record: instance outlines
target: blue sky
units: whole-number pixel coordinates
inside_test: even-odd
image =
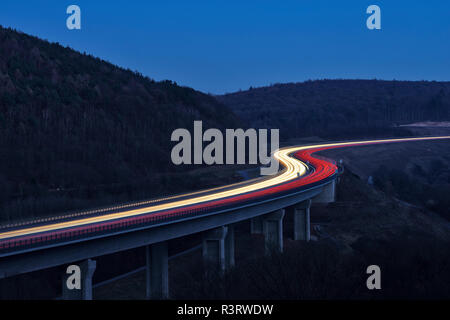
[[[374,1],[356,0],[334,1],[316,0],[276,1],[194,0],[190,1],[166,0],[162,1],[84,0],[2,0],[0,4],[0,24],[98,56],[115,64],[138,71],[156,80],[169,79],[205,92],[222,93],[280,82],[294,82],[312,79],[335,78],[353,78],[413,80],[450,80],[450,1],[442,0],[412,1]],[[80,6],[82,13],[82,30],[70,31],[66,28],[66,7],[72,3]],[[366,8],[372,4],[380,5],[382,30],[371,30],[366,29]]]

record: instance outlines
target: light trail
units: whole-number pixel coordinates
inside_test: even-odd
[[[289,148],[276,151],[273,156],[287,169],[280,175],[268,180],[230,190],[210,194],[189,199],[181,200],[137,209],[127,210],[122,212],[107,214],[99,216],[86,218],[34,227],[21,229],[0,233],[0,239],[3,239],[18,236],[41,232],[50,231],[57,229],[66,228],[88,224],[139,215],[145,213],[149,213],[201,203],[221,198],[225,198],[265,188],[297,178],[298,174],[303,175],[306,173],[307,167],[304,163],[294,158],[289,157],[288,154],[297,150],[297,148]]]
[[[254,192],[255,199],[264,190],[268,194],[281,190],[280,186],[287,188],[295,188],[320,181],[334,174],[337,169],[335,165],[323,160],[316,160],[317,166],[314,173],[305,177],[308,167],[304,159],[297,159],[293,154],[307,158],[314,152],[328,149],[352,146],[357,146],[386,143],[432,140],[449,139],[450,135],[440,137],[404,138],[397,139],[371,140],[353,142],[331,143],[283,148],[275,152],[273,156],[277,159],[284,168],[281,173],[268,179],[261,179],[247,185],[240,186],[227,190],[220,191],[222,187],[173,197],[174,201],[158,204],[159,200],[138,203],[151,203],[151,205],[140,208],[126,209],[127,206],[106,208],[101,210],[112,210],[119,208],[117,212],[91,217],[79,217],[69,221],[53,222],[43,225],[20,228],[0,233],[0,245],[9,239],[16,239],[25,236],[30,236],[47,232],[53,232],[77,227],[108,222],[126,218],[137,218],[143,215],[153,214],[164,217],[165,210],[206,205],[212,202],[231,203],[247,194],[250,199]],[[190,195],[194,196],[187,199],[176,200]],[[212,192],[209,194],[195,196],[195,194]],[[132,206],[137,204],[129,204]]]

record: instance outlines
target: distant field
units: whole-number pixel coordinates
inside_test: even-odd
[[[352,171],[364,180],[366,180],[382,165],[398,169],[414,176],[421,181],[433,184],[442,183],[449,183],[450,175],[449,165],[450,161],[450,140],[448,141],[434,141],[387,144],[372,146],[357,147],[336,149],[323,152],[326,156],[337,160],[343,158],[345,166],[349,167]],[[432,176],[426,175],[419,175],[414,171],[420,168],[425,174],[430,172],[432,165],[439,162],[446,165],[438,172],[434,172]]]

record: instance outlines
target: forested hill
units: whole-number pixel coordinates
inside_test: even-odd
[[[264,127],[281,128],[280,132],[283,137],[292,136],[306,136],[317,135],[327,137],[362,135],[371,135],[385,132],[394,124],[426,120],[434,120],[441,121],[450,119],[450,82],[426,82],[363,80],[322,80],[299,83],[280,84],[243,91],[216,97],[234,110],[243,120],[247,120],[253,127]]]
[[[31,210],[42,204],[42,211],[46,207],[39,199],[58,194],[55,190],[84,189],[87,194],[81,197],[96,198],[107,193],[101,186],[139,182],[151,177],[157,172],[167,172],[170,166],[171,134],[175,128],[191,128],[194,120],[203,120],[204,127],[233,128],[240,125],[234,113],[212,97],[189,88],[181,87],[170,81],[156,82],[135,72],[120,68],[102,60],[13,30],[0,27],[0,215]],[[24,206],[28,201],[33,208],[19,208],[9,206],[13,199],[18,206]],[[67,208],[66,203],[61,203],[55,210]],[[171,172],[186,168],[171,168]]]

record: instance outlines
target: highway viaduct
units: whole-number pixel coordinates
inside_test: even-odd
[[[60,244],[44,246],[34,250],[15,251],[10,254],[0,255],[0,279],[26,273],[62,265],[77,264],[81,270],[81,289],[68,289],[65,283],[68,275],[63,276],[63,299],[92,299],[92,280],[96,267],[96,257],[145,246],[146,260],[146,298],[151,299],[167,299],[169,295],[168,266],[168,241],[174,239],[197,233],[202,233],[202,255],[205,265],[223,272],[235,265],[234,251],[235,245],[234,224],[246,220],[250,220],[251,234],[263,234],[266,255],[273,250],[283,252],[283,219],[286,214],[294,216],[294,240],[310,241],[310,203],[324,203],[333,202],[335,198],[335,188],[338,177],[336,174],[332,179],[308,189],[259,201],[198,216],[175,220],[128,231],[121,231],[102,236],[80,239]]]
[[[203,234],[202,249],[204,262],[222,272],[234,265],[234,224],[247,220],[251,221],[251,232],[264,234],[266,254],[272,250],[283,251],[283,219],[286,214],[294,216],[294,239],[310,241],[310,207],[313,202],[324,203],[333,202],[335,198],[335,189],[342,167],[331,161],[311,156],[316,152],[336,148],[416,141],[450,139],[450,136],[439,136],[341,142],[283,148],[273,154],[286,167],[279,174],[267,180],[263,179],[238,186],[229,186],[223,190],[212,190],[184,195],[180,198],[168,198],[162,202],[146,201],[141,207],[129,208],[122,206],[108,208],[113,212],[67,221],[63,221],[41,225],[8,230],[0,232],[0,279],[39,270],[76,262],[82,269],[82,289],[76,291],[63,289],[63,298],[92,299],[92,276],[95,272],[96,264],[93,258],[140,247],[146,247],[146,298],[164,299],[169,297],[168,268],[168,240],[199,233]]]

